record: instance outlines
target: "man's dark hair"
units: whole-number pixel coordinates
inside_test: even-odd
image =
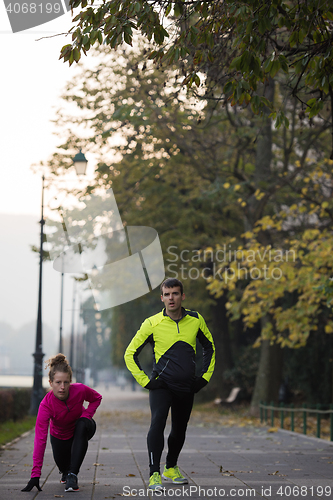
[[[163,287],[167,288],[180,287],[181,295],[183,295],[183,285],[181,281],[175,278],[168,278],[164,280],[160,286],[160,288],[163,296]]]

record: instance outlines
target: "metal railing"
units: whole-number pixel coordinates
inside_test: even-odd
[[[301,408],[295,408],[292,404],[287,406],[282,403],[278,406],[274,406],[274,402],[270,403],[260,402],[259,406],[260,410],[260,419],[261,423],[268,422],[268,410],[270,410],[270,417],[271,425],[273,428],[275,418],[279,418],[275,415],[275,411],[280,414],[280,426],[283,430],[285,417],[290,413],[290,423],[291,431],[294,432],[295,426],[295,413],[301,413],[303,417],[303,434],[307,435],[307,418],[308,414],[316,414],[317,420],[316,436],[320,439],[321,429],[321,417],[324,415],[329,415],[330,419],[330,440],[333,441],[333,404],[329,405],[329,409],[322,409],[328,406],[326,405],[317,404],[314,408],[307,407],[304,403]]]

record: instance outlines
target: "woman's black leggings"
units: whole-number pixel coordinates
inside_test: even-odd
[[[164,431],[169,411],[171,407],[171,431],[168,440],[168,451],[166,459],[166,468],[173,467],[177,464],[178,457],[184,444],[187,426],[190,416],[192,410],[194,395],[193,393],[175,393],[163,388],[149,391],[149,397],[151,413],[151,425],[147,437],[147,441],[149,457],[150,476],[155,472],[160,472],[160,461],[164,445]]]
[[[66,473],[71,472],[77,475],[86,454],[88,446],[88,441],[92,438],[96,431],[96,424],[94,420],[82,417],[78,419],[75,429],[73,437],[67,440],[58,439],[51,435],[50,437],[53,454],[55,462],[61,472]]]

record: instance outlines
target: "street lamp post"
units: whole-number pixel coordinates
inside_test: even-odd
[[[72,321],[70,341],[70,364],[72,367],[75,374],[77,370],[74,370],[74,332],[75,310],[76,288],[76,282],[74,279],[73,288],[73,300]],[[85,175],[86,171],[87,163],[87,159],[80,148],[80,152],[76,154],[73,159],[73,163],[76,171],[77,176]]]
[[[73,284],[73,288],[72,317],[71,333],[70,340],[70,359],[69,361],[74,373],[75,373],[74,366],[74,332],[75,314],[75,310],[76,290],[76,281],[74,278]]]
[[[62,333],[63,327],[63,299],[64,279],[64,258],[62,255],[62,263],[61,282],[61,291],[60,310],[60,319],[59,338],[59,353],[63,353],[63,337]]]
[[[82,375],[83,367],[83,337],[81,320],[82,306],[82,299],[80,291],[79,290],[78,299],[78,310],[77,335],[77,361],[76,366],[77,382],[82,383],[83,383],[83,373]]]
[[[41,226],[40,237],[40,247],[39,270],[39,282],[38,305],[36,336],[35,353],[33,354],[34,358],[34,378],[30,409],[29,412],[32,415],[37,415],[39,405],[44,396],[42,381],[42,365],[44,353],[42,351],[42,275],[43,253],[44,226],[45,222],[43,213],[44,209],[44,184],[45,178],[43,175],[42,180],[42,191],[41,214],[41,218],[40,222]]]

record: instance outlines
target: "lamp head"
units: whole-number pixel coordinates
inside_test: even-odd
[[[76,154],[74,158],[73,159],[74,166],[77,174],[78,176],[83,175],[85,175],[86,171],[87,164],[87,160],[81,149],[80,148],[80,152]]]

